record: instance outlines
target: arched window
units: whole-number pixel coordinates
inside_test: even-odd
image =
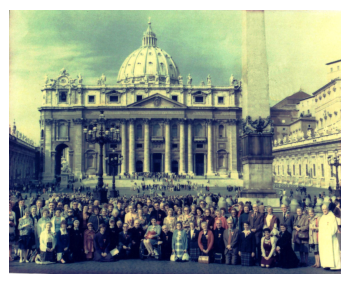
[[[143,125],[137,125],[136,130],[136,138],[142,138],[143,137],[142,126]]]
[[[44,130],[41,130],[41,138],[44,138]]]
[[[175,124],[173,124],[171,128],[171,134],[172,138],[177,138],[177,125]]]
[[[195,127],[195,136],[198,137],[204,137],[205,135],[203,126],[201,124],[197,124]]]
[[[153,136],[159,137],[162,136],[161,133],[161,128],[159,124],[155,124],[154,126],[153,124]]]
[[[224,137],[224,126],[223,125],[219,125],[219,136],[220,138]]]
[[[92,168],[93,167],[93,163],[94,159],[93,155],[89,155],[87,159],[87,168]]]

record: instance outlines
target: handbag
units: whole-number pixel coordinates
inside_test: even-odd
[[[198,259],[198,263],[204,263],[209,264],[209,256],[199,256]]]
[[[214,258],[214,262],[217,263],[221,264],[222,262],[222,254],[218,253],[215,253]]]
[[[189,255],[187,252],[183,254],[182,261],[189,261],[190,257],[189,259]]]
[[[175,253],[172,253],[170,258],[170,262],[171,261],[175,262],[176,258],[175,260]]]
[[[155,234],[156,236],[156,232],[154,231],[150,231],[146,233],[148,234],[145,235],[145,239],[152,239]]]

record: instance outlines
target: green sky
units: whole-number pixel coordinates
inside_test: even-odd
[[[152,27],[158,38],[158,46],[171,54],[184,77],[191,73],[194,84],[198,84],[210,74],[214,86],[227,86],[232,73],[237,78],[241,78],[241,50],[242,24],[240,11],[10,11],[10,124],[16,119],[17,129],[35,141],[39,141],[39,113],[36,109],[41,106],[41,91],[45,74],[53,79],[64,66],[73,78],[81,72],[85,83],[94,85],[103,72],[107,78],[107,84],[115,84],[119,69],[126,56],[141,46],[142,33],[147,29],[148,17],[151,17]],[[341,25],[340,12],[330,11],[265,11],[267,51],[270,79],[270,101],[272,105],[302,88],[306,92],[310,94],[326,83],[325,63],[341,58]]]

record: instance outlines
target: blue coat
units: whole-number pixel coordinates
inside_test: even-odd
[[[184,250],[188,250],[188,239],[187,234],[185,230],[182,230],[181,237],[183,248]],[[175,250],[176,248],[176,243],[178,235],[179,230],[175,230],[173,233],[172,242],[172,249]]]
[[[64,252],[64,248],[68,247],[69,250],[70,244],[70,236],[68,232],[64,235],[61,235],[61,231],[60,229],[57,233],[56,231],[56,249],[57,253],[61,253]]]

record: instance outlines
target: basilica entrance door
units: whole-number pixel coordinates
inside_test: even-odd
[[[143,162],[141,161],[137,161],[136,164],[136,172],[143,172]]]
[[[195,162],[196,162],[195,166],[196,170],[195,174],[198,175],[203,176],[204,174],[204,154],[196,154],[195,157]]]
[[[153,156],[153,172],[162,172],[161,168],[162,158],[162,154],[160,153],[154,153]]]
[[[178,162],[176,161],[172,161],[171,166],[171,172],[177,175],[178,173]]]

